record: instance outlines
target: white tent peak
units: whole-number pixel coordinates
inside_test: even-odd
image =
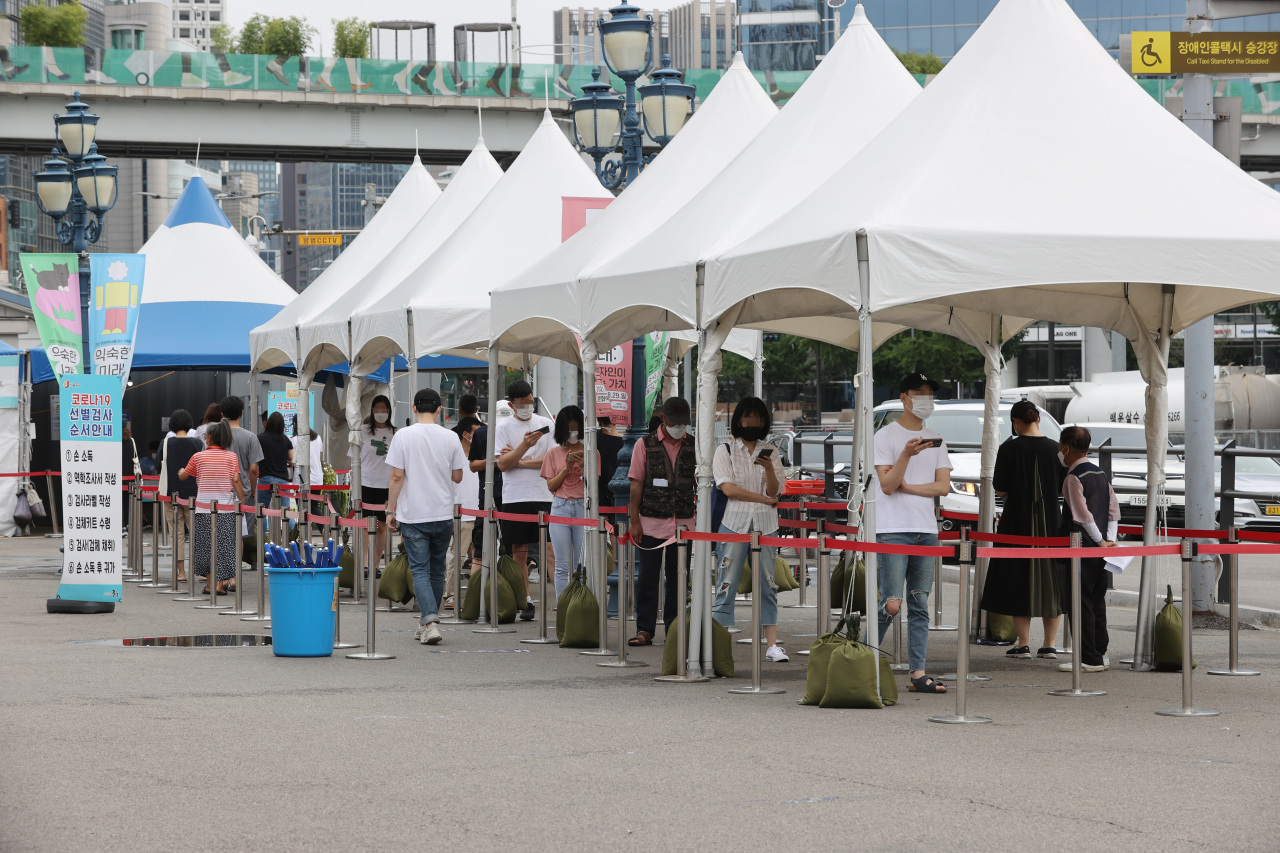
[[[745,57],[742,51],[738,50],[735,55],[730,67],[731,69],[739,66],[746,67]]]
[[[847,30],[855,26],[871,26],[870,22],[865,13],[864,7],[862,3],[858,3],[855,7],[849,23],[846,28]]]

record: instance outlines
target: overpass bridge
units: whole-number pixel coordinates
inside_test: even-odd
[[[102,153],[117,158],[191,159],[199,143],[202,157],[287,162],[405,162],[416,144],[425,162],[444,164],[462,162],[477,136],[476,109],[483,109],[485,143],[504,166],[518,154],[539,123],[544,107],[567,120],[568,103],[590,79],[592,66],[328,59],[207,53],[26,47],[7,47],[0,70],[0,153],[44,157],[52,147],[52,118],[78,90],[104,120]],[[1280,173],[1280,75],[1219,80],[1217,97],[1241,97],[1241,165],[1249,172]],[[786,102],[809,72],[755,72],[755,77],[778,105]],[[1161,104],[1180,95],[1180,79],[1140,77],[1137,83]],[[723,71],[695,68],[684,73],[703,98],[715,87]]]

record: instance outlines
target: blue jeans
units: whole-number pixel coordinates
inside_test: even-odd
[[[908,652],[911,671],[924,671],[929,623],[928,599],[934,581],[935,557],[883,554],[878,556],[879,624],[879,641],[881,645],[894,617],[889,615],[885,609],[887,601],[891,599],[903,600],[904,583],[907,592],[906,601],[908,616]],[[937,546],[938,539],[937,533],[900,532],[879,534],[876,539],[879,543],[919,546]]]
[[[424,625],[439,621],[438,611],[439,603],[443,596],[446,577],[446,557],[453,530],[452,520],[423,523],[401,523],[402,537],[413,578],[414,593],[421,613],[420,624]]]
[[[291,485],[289,480],[271,476],[260,476],[258,480],[259,485]],[[258,489],[257,494],[257,504],[265,506],[269,506],[271,499],[271,490]],[[283,492],[280,496],[280,508],[287,510],[290,506],[290,498]],[[292,530],[298,523],[294,520],[288,520],[288,529]]]
[[[712,616],[717,622],[726,627],[733,627],[735,620],[735,601],[741,574],[750,555],[750,543],[720,543],[716,548],[718,567],[718,583]],[[763,546],[760,550],[759,572],[766,582],[760,584],[758,576],[752,584],[753,595],[761,595],[761,626],[777,626],[777,591],[774,571],[777,549]],[[719,532],[723,534],[737,533],[722,525]]]
[[[557,600],[569,582],[571,573],[582,561],[584,532],[585,528],[581,527],[557,524],[550,524],[549,534],[555,559],[555,588]],[[585,518],[585,499],[571,499],[554,496],[551,511],[554,516]]]

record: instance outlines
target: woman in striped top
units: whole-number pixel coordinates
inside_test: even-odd
[[[232,506],[243,501],[243,489],[239,474],[239,462],[237,454],[231,450],[232,432],[228,421],[224,419],[208,425],[205,436],[208,448],[193,455],[187,465],[179,474],[180,481],[195,477],[198,488],[197,501],[204,504],[213,501]],[[230,512],[219,512],[216,548],[216,577],[220,594],[235,590],[229,585],[235,573],[237,524],[234,510]],[[209,573],[212,525],[209,510],[196,507],[192,532],[194,565],[197,576],[207,577]]]

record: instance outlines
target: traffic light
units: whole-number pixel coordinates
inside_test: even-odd
[[[11,229],[18,229],[21,225],[21,213],[19,200],[15,199],[9,199],[7,203],[7,210],[8,224]]]

